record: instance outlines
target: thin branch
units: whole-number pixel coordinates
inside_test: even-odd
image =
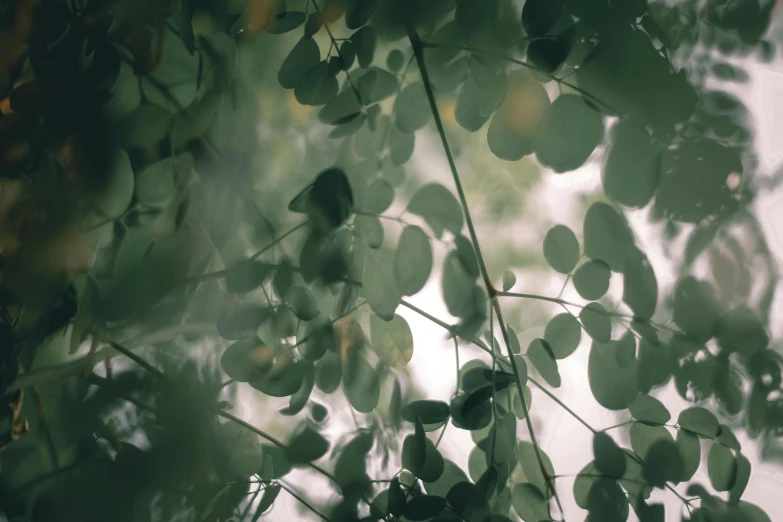
[[[342,63],[347,65],[347,61],[344,58],[341,52],[340,47],[332,33],[327,22],[324,18],[320,8],[318,5],[317,0],[311,0],[315,10],[321,18],[324,26],[331,41],[332,46],[334,46],[338,56],[342,62]],[[347,81],[356,96],[360,104],[362,101],[358,90],[352,80],[347,70],[345,72]]]
[[[320,512],[315,508],[307,501],[299,495],[289,486],[280,481],[277,481],[277,484],[288,493],[302,504],[312,512],[327,522],[332,522],[331,519]]]
[[[519,371],[512,352],[505,321],[493,286],[481,250],[478,238],[470,213],[467,201],[439,112],[423,55],[423,45],[418,35],[412,25],[408,24],[407,31],[419,69],[430,107],[449,165],[465,217],[469,233],[475,249],[483,279],[497,317],[515,379],[525,417],[526,425],[534,447],[538,463],[548,487],[552,492],[561,514],[564,519],[564,511],[557,492],[544,465],[540,449],[536,440],[535,433],[528,411],[528,406],[524,395]]]

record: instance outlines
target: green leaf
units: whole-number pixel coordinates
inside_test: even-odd
[[[390,483],[389,492],[389,512],[394,515],[399,516],[403,514],[407,501],[406,496],[400,484],[400,481],[398,477],[394,477]]]
[[[713,413],[701,407],[693,406],[682,411],[679,415],[678,420],[678,424],[681,428],[685,429],[705,438],[713,438],[717,436],[719,427],[718,421]]]
[[[426,490],[429,494],[439,496],[445,498],[448,493],[455,484],[469,480],[464,471],[452,461],[448,459],[444,459],[444,471],[437,480],[425,483]]]
[[[444,459],[430,439],[425,438],[425,454],[423,462],[419,465],[413,462],[415,438],[413,435],[408,435],[404,441],[402,451],[402,464],[404,468],[408,470],[421,480],[427,482],[432,482],[437,480],[443,474],[444,468]]]
[[[383,226],[379,218],[375,216],[365,215],[357,215],[354,220],[354,227],[357,233],[368,246],[372,248],[378,248],[383,244],[384,234]]]
[[[610,436],[604,432],[599,432],[594,435],[593,442],[593,451],[595,458],[595,468],[601,473],[612,478],[621,478],[625,474],[626,468],[626,458],[625,454]]]
[[[303,77],[320,62],[320,50],[314,38],[304,37],[297,42],[297,43],[282,64],[278,74],[278,80],[281,86],[286,89],[294,89]]]
[[[569,313],[561,313],[553,317],[546,326],[544,334],[544,339],[549,345],[556,359],[564,359],[571,355],[577,348],[581,339],[582,327],[574,316]]]
[[[394,199],[394,189],[388,181],[381,179],[377,179],[371,183],[367,190],[365,203],[366,211],[375,214],[380,214],[390,207]]]
[[[542,36],[548,33],[555,25],[563,10],[564,5],[563,0],[527,0],[522,10],[522,26],[526,33],[531,36]]]
[[[579,243],[575,235],[571,229],[563,225],[556,225],[548,230],[543,243],[543,248],[544,256],[548,264],[556,271],[566,274],[571,272],[578,262],[580,255]]]
[[[594,302],[584,307],[580,312],[579,318],[585,331],[597,342],[606,343],[611,340],[612,327],[610,317],[608,313],[600,303]]]
[[[385,70],[374,67],[369,67],[354,73],[352,77],[357,86],[362,104],[368,106],[375,104],[391,96],[395,95],[398,91],[399,81],[397,76]]]
[[[272,397],[287,397],[292,395],[298,391],[302,386],[307,369],[313,364],[309,361],[301,360],[296,363],[284,363],[281,368],[276,368],[274,372],[267,374],[262,377],[252,379],[249,383],[252,387]]]
[[[605,295],[609,288],[611,272],[608,265],[602,261],[590,260],[580,266],[573,274],[573,282],[576,289],[580,296],[587,300],[596,300]]]
[[[293,286],[287,291],[286,301],[293,311],[297,318],[304,321],[309,321],[315,318],[318,314],[318,307],[315,298],[310,290],[302,286]]]
[[[326,351],[316,365],[315,384],[321,391],[328,394],[334,392],[338,387],[342,378],[342,366],[338,356],[334,352]]]
[[[732,451],[725,446],[719,443],[713,443],[708,456],[708,473],[712,486],[715,490],[723,492],[731,490],[735,483],[737,475],[737,462]]]
[[[597,402],[607,409],[614,410],[620,410],[628,408],[634,401],[638,392],[638,387],[636,377],[636,363],[633,361],[624,366],[619,362],[623,359],[617,355],[623,347],[621,341],[612,341],[605,343],[594,341],[591,346],[588,363],[588,375],[590,388]]]
[[[452,509],[460,518],[469,522],[482,522],[490,515],[490,508],[487,499],[481,490],[475,485],[469,482],[459,482],[450,489],[446,497]]]
[[[457,251],[450,251],[444,262],[443,269],[442,288],[443,296],[449,312],[453,315],[459,317],[465,317],[470,315],[473,310],[473,289],[475,285],[475,277],[468,273],[463,263],[461,262]]]
[[[525,480],[535,486],[547,499],[552,497],[553,493],[547,482],[536,455],[536,450],[532,443],[520,440],[517,444],[517,454],[520,465],[525,476]],[[539,448],[542,463],[548,477],[553,480],[555,473],[550,459],[544,450]]]
[[[740,453],[736,453],[736,472],[734,482],[729,491],[729,503],[737,503],[741,498],[749,482],[751,474],[751,465],[748,459]]]
[[[521,74],[509,79],[509,91],[504,102],[493,117],[487,135],[487,140],[491,152],[501,159],[508,161],[516,161],[533,152],[532,140],[541,117],[549,109],[550,102],[546,91],[541,85]]]
[[[329,448],[329,443],[321,434],[311,428],[307,424],[303,424],[292,436],[287,443],[286,456],[291,463],[298,464],[306,464],[322,457],[326,454]]]
[[[716,332],[720,316],[720,307],[712,288],[707,282],[701,281],[692,276],[682,277],[677,283],[674,292],[673,321],[696,342],[707,342]]]
[[[678,430],[676,438],[676,444],[683,459],[684,469],[681,481],[689,481],[697,471],[701,460],[701,446],[698,437],[691,433],[685,430]]]
[[[602,179],[604,190],[608,197],[626,206],[640,208],[645,206],[652,198],[658,186],[660,175],[660,153],[657,146],[653,143],[651,138],[643,128],[631,122],[622,122],[613,128],[613,138],[605,159],[602,172]]]
[[[463,228],[463,215],[461,205],[450,191],[440,184],[432,183],[423,186],[415,193],[408,206],[407,211],[423,218],[434,232],[437,238],[441,238],[444,230],[447,230],[458,236]]]
[[[268,33],[277,35],[289,32],[295,29],[305,23],[306,16],[303,12],[297,11],[284,11],[286,12],[272,16],[269,25],[266,30]]]
[[[417,416],[425,425],[441,425],[449,419],[450,413],[450,409],[448,404],[442,401],[426,400],[415,400],[406,405],[401,412],[402,418],[409,422],[414,422]]]
[[[557,388],[561,383],[561,378],[557,366],[557,362],[550,346],[544,339],[537,338],[532,341],[527,350],[526,355],[538,372],[550,386]]]
[[[424,286],[432,270],[433,264],[432,249],[428,238],[421,228],[414,226],[408,226],[403,231],[394,256],[394,276],[402,295],[413,295],[419,292]]]
[[[136,196],[139,201],[146,204],[157,205],[162,205],[172,200],[177,195],[177,189],[176,176],[178,168],[178,160],[174,157],[169,157],[145,168],[136,174],[135,189]]]
[[[347,88],[329,101],[319,112],[318,117],[322,123],[335,126],[346,124],[352,121],[361,114],[361,104],[355,92],[351,89]]]
[[[404,511],[405,518],[412,521],[421,521],[428,520],[439,514],[446,506],[446,499],[438,496],[426,495],[422,495],[414,498],[407,502]]]
[[[369,26],[365,26],[360,29],[351,35],[350,40],[354,45],[356,49],[356,54],[360,67],[365,68],[369,66],[373,60],[376,46],[377,37],[375,29]]]
[[[221,366],[226,374],[232,379],[239,382],[248,382],[260,372],[266,369],[269,364],[271,367],[271,361],[266,362],[262,356],[266,353],[264,347],[266,346],[261,340],[254,336],[235,342],[226,349],[221,357]]]
[[[629,513],[629,509],[628,500],[619,485],[617,481],[604,478],[598,478],[593,482],[588,491],[586,501],[586,506],[589,512],[588,520],[623,522],[627,520]]]
[[[741,452],[741,445],[732,431],[728,426],[724,424],[720,424],[719,430],[719,434],[715,439],[737,452]]]
[[[633,423],[629,431],[632,449],[640,458],[645,458],[650,447],[659,440],[663,440],[674,443],[674,440],[669,431],[664,426],[651,426],[640,423]]]
[[[584,164],[603,138],[603,124],[601,116],[579,96],[568,94],[562,94],[552,104],[550,108],[544,115],[533,138],[533,148],[540,163],[558,173],[575,170]]]
[[[350,368],[346,368],[344,377],[345,393],[350,403],[358,412],[365,413],[370,413],[378,405],[380,394],[380,385],[377,374],[371,365],[361,356],[358,355],[352,358]]]
[[[406,320],[402,317],[395,314],[391,321],[385,321],[373,315],[370,317],[372,346],[379,358],[390,367],[400,369],[405,368],[413,353],[413,336]]]
[[[423,128],[431,119],[432,115],[425,89],[422,82],[413,82],[402,89],[396,98],[394,106],[395,120],[397,128],[406,133],[412,134],[417,130]]]
[[[314,385],[315,369],[311,361],[300,360],[299,364],[302,368],[302,383],[299,389],[290,397],[288,407],[280,410],[280,413],[287,416],[292,416],[297,414],[302,411],[306,405],[312,393]]]
[[[233,265],[227,273],[225,281],[227,290],[233,293],[244,293],[255,289],[262,285],[269,274],[270,270],[268,265],[254,260],[241,260]]]
[[[272,315],[271,310],[257,305],[245,304],[241,304],[227,309],[222,313],[217,322],[217,330],[222,338],[232,340],[238,340],[255,333],[261,323]]]
[[[276,484],[271,484],[265,488],[255,512],[257,517],[264,514],[274,503],[282,488]]]
[[[345,20],[346,26],[350,29],[356,29],[367,24],[375,11],[377,4],[377,0],[365,0],[361,1],[357,1],[349,2],[346,7]]]
[[[158,105],[147,103],[140,106],[119,121],[119,143],[126,148],[140,148],[155,145],[164,139],[168,134],[171,128],[173,117],[170,113]]]
[[[388,69],[394,72],[401,70],[404,64],[404,56],[403,52],[398,49],[391,50],[387,56],[387,65]]]
[[[624,274],[623,301],[631,308],[636,318],[647,319],[651,318],[657,306],[658,290],[657,280],[653,269],[646,256],[641,251],[637,250],[627,256]]]
[[[665,424],[671,419],[671,415],[664,405],[655,398],[644,393],[640,393],[633,402],[629,405],[629,409],[634,418],[642,422],[650,424],[657,424],[661,425]]]
[[[318,106],[326,104],[338,94],[339,90],[339,85],[335,76],[329,71],[329,67],[327,61],[321,61],[307,71],[298,81],[294,90],[295,96],[298,102],[304,105]]]
[[[729,352],[737,352],[748,359],[758,352],[763,350],[769,345],[769,338],[764,327],[756,315],[746,307],[740,306],[724,314],[720,319],[716,334],[717,341],[722,349]]]
[[[404,165],[412,156],[415,146],[415,134],[409,134],[402,131],[395,125],[390,130],[389,140],[390,154],[390,159],[394,165]]]
[[[356,53],[354,44],[350,41],[344,41],[340,46],[339,58],[342,60],[341,66],[342,70],[348,71],[352,66],[356,58]]]
[[[488,426],[492,419],[492,412],[490,403],[488,399],[491,397],[491,390],[488,398],[483,388],[475,391],[458,395],[451,400],[450,407],[450,413],[454,426],[460,429],[469,430],[478,430]],[[487,399],[482,401],[476,401],[476,392],[481,394]],[[466,402],[469,407],[465,408]]]
[[[628,255],[635,249],[633,235],[624,218],[614,209],[605,203],[597,202],[588,209],[584,221],[584,253],[592,259],[601,260],[608,264],[612,271],[620,272],[624,269]]]
[[[535,485],[528,483],[519,483],[514,486],[511,495],[511,501],[515,511],[524,522],[539,522],[545,520],[550,520],[549,502]]]
[[[465,129],[471,132],[476,132],[485,124],[489,117],[484,115],[481,110],[483,92],[470,75],[463,83],[457,99],[455,110],[455,118],[458,124]]]
[[[679,482],[684,474],[685,468],[684,462],[677,445],[670,441],[666,440],[658,440],[651,445],[644,458],[643,475],[644,479],[652,486],[662,488],[668,482]]]
[[[539,39],[532,41],[528,47],[526,54],[527,62],[536,67],[544,73],[554,73],[563,64],[569,53],[569,41],[566,35],[566,37]],[[544,74],[545,78],[549,78],[548,74]]]
[[[506,270],[503,274],[502,281],[502,285],[503,291],[507,291],[511,289],[515,285],[516,281],[516,276],[510,271]]]
[[[376,315],[385,320],[391,320],[401,298],[401,293],[398,288],[394,277],[393,258],[384,249],[374,250],[367,247],[359,249],[363,257],[362,284],[362,293]]]

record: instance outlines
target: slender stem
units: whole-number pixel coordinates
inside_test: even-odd
[[[113,341],[108,342],[114,350],[126,356],[147,371],[158,378],[165,379],[165,375],[159,370],[153,366],[141,357],[129,349]]]
[[[257,252],[248,259],[254,260],[272,248],[278,243],[282,241],[295,232],[304,227],[309,223],[309,219],[297,225],[285,233],[274,240],[266,246]]]
[[[312,0],[313,7],[323,21],[323,25],[326,30],[332,45],[335,49],[342,63],[348,65],[342,54],[340,48],[337,44],[337,39],[333,35],[327,21],[323,19],[323,15],[319,6],[316,0]],[[356,96],[356,97],[360,104],[362,101],[358,90],[354,84],[347,70],[345,72],[347,81]]]
[[[530,382],[539,389],[543,392],[571,415],[578,421],[583,424],[586,428],[594,434],[599,432],[595,429],[582,418],[558,398],[553,394],[544,386],[540,383],[531,377],[528,377],[528,381]]]
[[[232,414],[222,410],[216,410],[217,415],[236,423],[245,428],[255,433],[259,436],[282,449],[287,449],[287,446],[282,442],[260,429]],[[310,463],[307,465],[312,469],[318,472],[336,484],[339,484],[334,476],[316,464]]]
[[[423,55],[423,45],[418,35],[412,25],[408,24],[407,31],[419,69],[435,124],[444,149],[465,217],[469,233],[476,252],[482,276],[498,320],[515,379],[525,417],[526,425],[534,447],[538,463],[548,487],[552,492],[561,514],[564,519],[564,511],[557,492],[554,487],[544,465],[540,449],[535,436],[535,432],[529,415],[527,402],[524,396],[519,370],[513,355],[505,322],[499,302],[496,296],[497,291],[493,287],[480,246],[478,238],[470,213],[467,201],[439,112]]]
[[[572,306],[582,308],[584,308],[584,305],[574,303],[558,298],[538,295],[536,294],[519,293],[499,291],[495,293],[499,297],[512,297],[536,300],[545,301],[557,304]]]

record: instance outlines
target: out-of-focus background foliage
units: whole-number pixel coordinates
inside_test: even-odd
[[[783,90],[781,9],[770,0],[454,0],[9,0],[0,6],[0,285],[3,307],[0,328],[0,519],[46,521],[379,520],[633,520],[780,520],[775,493],[783,486],[780,264],[783,259],[783,161],[779,95]],[[457,170],[479,242],[476,246],[452,176]],[[599,301],[606,311],[591,321],[583,305]],[[593,431],[614,426],[609,444]],[[512,360],[524,369],[524,379],[513,379]],[[442,453],[446,469],[431,469]],[[503,323],[489,303],[502,305]],[[452,170],[442,140],[456,159]]]

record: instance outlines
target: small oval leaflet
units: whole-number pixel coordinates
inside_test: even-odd
[[[704,438],[713,438],[718,434],[719,424],[717,419],[713,413],[701,407],[693,406],[684,410],[679,414],[678,423],[680,427]]]
[[[545,236],[543,243],[543,248],[544,256],[548,264],[555,270],[564,274],[570,273],[574,268],[579,260],[580,254],[579,243],[575,235],[571,229],[563,225],[556,225],[550,228]]]
[[[589,260],[578,268],[573,275],[573,282],[574,286],[581,297],[587,300],[596,300],[605,295],[609,288],[611,272],[607,264],[602,261]]]
[[[558,370],[557,363],[551,348],[545,340],[541,339],[534,339],[529,346],[526,355],[527,357],[539,373],[549,385],[556,388],[560,386],[561,382],[561,378]]]
[[[611,339],[612,328],[609,314],[601,304],[593,301],[583,308],[579,314],[579,318],[585,331],[596,341],[601,342],[609,342]]]
[[[287,291],[286,301],[289,305],[299,320],[308,321],[314,319],[318,314],[318,307],[315,298],[310,290],[302,286],[293,286]]]
[[[286,455],[290,462],[296,464],[305,464],[311,462],[320,458],[326,454],[329,448],[329,443],[321,434],[304,424],[292,437],[287,444]]]
[[[623,451],[609,435],[604,432],[599,432],[594,435],[593,442],[593,451],[595,458],[595,466],[597,470],[609,477],[614,478],[622,478],[626,471],[626,457]]]
[[[708,456],[708,473],[711,484],[715,490],[722,492],[731,490],[734,485],[737,474],[737,462],[731,450],[725,446],[719,443],[713,443]]]
[[[564,359],[571,355],[577,348],[581,339],[582,327],[574,316],[569,313],[560,313],[552,318],[546,326],[544,334],[544,339],[549,345],[556,359]]]
[[[314,67],[320,62],[320,49],[314,39],[309,37],[303,37],[294,47],[281,66],[278,75],[278,81],[283,88],[290,89],[294,89],[307,72]]]
[[[373,348],[380,359],[388,366],[399,369],[405,368],[413,355],[414,341],[408,322],[401,316],[396,314],[390,321],[385,321],[372,314],[370,319],[371,339]]]
[[[415,400],[403,407],[401,412],[402,418],[409,422],[414,422],[417,415],[423,424],[435,424],[445,422],[450,416],[449,411],[450,409],[448,404],[442,401],[426,400]]]
[[[629,406],[629,410],[634,417],[638,420],[645,423],[662,425],[667,423],[671,419],[671,415],[664,405],[657,399],[644,393],[640,393],[633,402]]]
[[[433,264],[432,250],[429,239],[421,228],[414,226],[408,226],[403,231],[394,256],[394,276],[401,293],[409,296],[418,293],[424,286],[432,270]]]
[[[455,235],[459,235],[464,224],[462,209],[459,203],[452,193],[442,185],[434,183],[425,185],[418,190],[411,200],[407,208],[408,212],[418,215],[424,219],[433,231],[437,238],[441,238],[444,230],[448,230]]]
[[[533,138],[533,148],[540,163],[559,174],[577,169],[586,162],[603,138],[603,124],[601,116],[579,96],[564,93],[556,99],[544,116]]]

